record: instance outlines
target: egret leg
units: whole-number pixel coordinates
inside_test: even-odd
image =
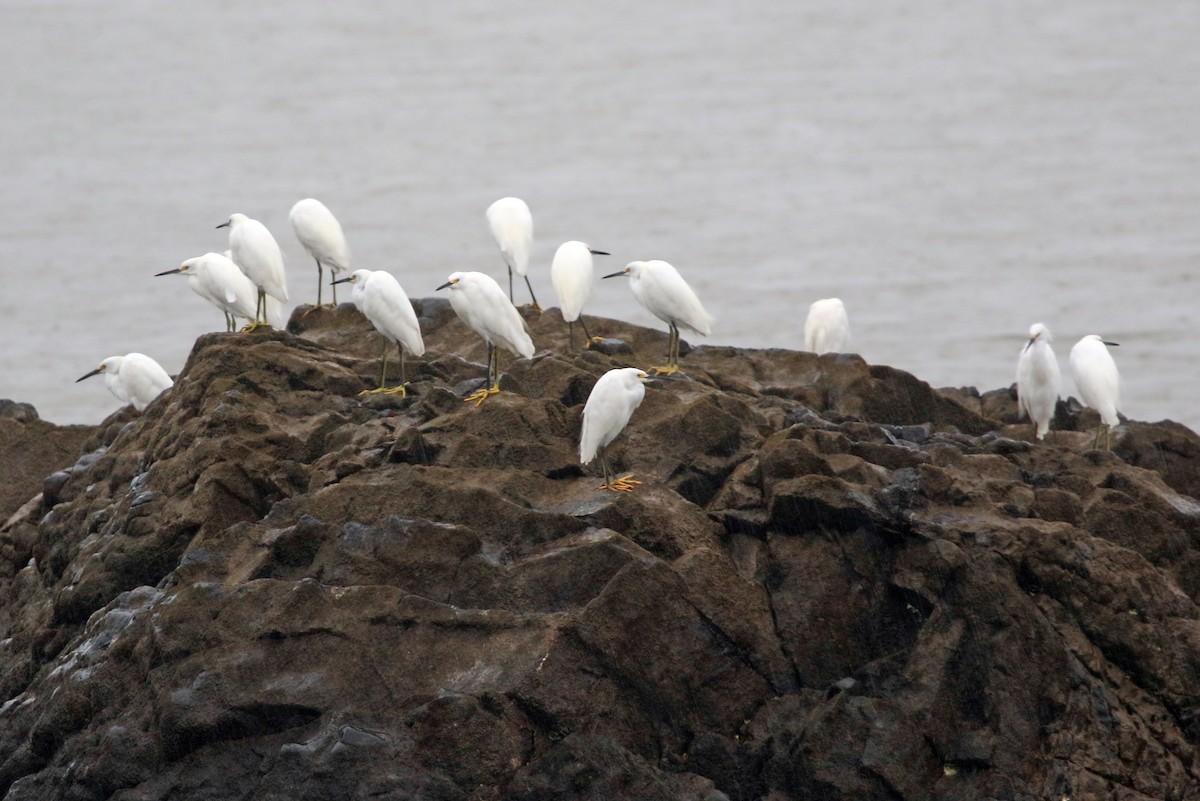
[[[332,303],[333,307],[337,307],[336,290],[336,274],[331,271],[331,289],[333,297],[333,301]]]
[[[498,354],[494,346],[488,342],[488,372],[486,385],[462,400],[465,402],[473,402],[477,408],[482,405],[487,398],[500,392],[499,383]]]
[[[651,367],[650,371],[657,375],[672,375],[684,373],[678,365],[677,345],[679,336],[677,327],[671,322],[669,330],[668,357],[668,363],[665,367],[659,366]]]
[[[396,394],[406,398],[408,382],[404,379],[404,353],[403,346],[397,341],[397,347],[400,355],[401,375],[399,384],[391,388],[386,388],[386,368],[389,343],[385,340],[382,356],[382,363],[380,381],[380,385],[377,389],[361,391],[358,396],[381,394]]]
[[[582,313],[578,319],[578,321],[583,329],[585,337],[585,343],[584,348],[586,349],[590,348],[592,344],[601,342],[604,338],[597,336],[593,337],[586,327]]]
[[[320,260],[316,258],[316,262],[318,269],[318,290],[317,307],[321,306],[322,291],[323,283],[323,269]]]
[[[632,492],[641,482],[634,479],[632,474],[627,474],[619,478],[612,478],[613,472],[606,456],[605,449],[601,447],[599,455],[604,475],[604,483],[596,489],[601,490],[607,490],[617,492]]]
[[[573,331],[574,323],[568,320],[569,340],[569,350],[572,351],[574,350],[574,335]]]
[[[513,292],[513,284],[512,269],[510,265],[508,268],[509,288],[510,300],[515,306],[515,300]]]
[[[532,301],[530,305],[532,309],[538,311],[539,313],[543,311],[534,294],[531,283],[528,278],[528,276],[524,276],[525,281],[530,292]]]
[[[271,327],[266,319],[265,299],[266,295],[264,290],[259,287],[254,321],[242,328],[242,332],[251,332],[261,327]]]

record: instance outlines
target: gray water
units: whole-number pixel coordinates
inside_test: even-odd
[[[578,238],[614,253],[600,268],[656,257],[675,263],[717,319],[711,343],[800,348],[804,314],[813,299],[839,295],[850,310],[854,349],[869,361],[901,367],[936,385],[1008,386],[1027,327],[1040,320],[1052,327],[1061,364],[1080,335],[1097,332],[1123,345],[1114,352],[1124,379],[1122,411],[1137,419],[1173,418],[1200,428],[1196,260],[1200,245],[1200,3],[1123,0],[964,2],[604,2],[291,3],[39,2],[5,3],[0,28],[0,91],[1,396],[28,401],[56,422],[95,422],[119,406],[99,380],[71,383],[107,355],[141,350],[178,372],[198,334],[223,328],[223,319],[177,279],[150,276],[227,242],[215,225],[237,210],[265,221],[285,248],[293,303],[315,299],[315,269],[289,231],[286,212],[299,197],[317,196],[340,216],[358,266],[391,269],[412,296],[429,296],[453,269],[505,272],[482,216],[490,201],[512,193],[530,202],[536,227],[534,285],[545,306],[553,302],[547,267],[559,242]],[[657,326],[621,282],[603,282],[589,311]]]

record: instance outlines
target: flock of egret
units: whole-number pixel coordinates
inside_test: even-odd
[[[597,381],[584,408],[579,460],[586,465],[599,455],[605,478],[602,489],[630,491],[639,483],[630,476],[615,478],[603,450],[620,433],[643,398],[649,374],[667,377],[683,372],[679,365],[680,328],[708,336],[713,320],[679,272],[665,260],[635,261],[603,278],[627,277],[635,299],[650,313],[667,324],[669,334],[666,365],[647,369],[625,368],[611,370]],[[322,202],[308,197],[295,204],[288,215],[297,239],[318,265],[318,306],[327,268],[335,305],[337,284],[351,283],[353,303],[384,338],[379,388],[362,392],[406,395],[405,355],[422,356],[425,351],[417,315],[396,277],[383,270],[351,269],[350,251],[339,221]],[[500,391],[498,347],[524,359],[534,356],[534,346],[513,298],[513,272],[525,279],[533,308],[540,310],[528,276],[534,225],[527,203],[508,196],[487,208],[487,222],[508,269],[508,296],[494,279],[482,272],[454,272],[437,290],[447,289],[456,316],[487,343],[488,363],[485,384],[463,400],[479,406]],[[216,228],[229,228],[229,251],[188,258],[178,267],[156,275],[185,275],[192,290],[223,312],[228,332],[236,331],[238,319],[248,320],[243,332],[281,324],[281,305],[289,300],[282,249],[264,224],[237,212]],[[1019,410],[1034,422],[1036,438],[1045,438],[1057,403],[1061,378],[1047,326],[1035,323],[1017,364]],[[586,348],[599,339],[589,334],[581,314],[595,283],[593,255],[610,255],[580,241],[566,241],[555,251],[550,275],[574,349],[574,322],[583,326]],[[1071,368],[1084,403],[1100,412],[1104,434],[1117,423],[1119,376],[1114,362],[1099,335],[1086,336],[1071,350]],[[140,411],[173,383],[156,361],[138,352],[106,358],[98,368],[77,380],[104,373],[107,387],[120,401],[132,403]],[[812,303],[804,326],[805,349],[817,353],[846,351],[851,330],[843,301],[830,297]],[[387,357],[393,342],[398,349],[400,382],[387,387]]]

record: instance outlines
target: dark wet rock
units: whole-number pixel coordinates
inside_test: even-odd
[[[1,486],[16,486],[0,535],[0,787],[9,799],[597,799],[1184,799],[1198,797],[1200,732],[1200,437],[1174,423],[1123,422],[1112,453],[1092,450],[1089,414],[1064,401],[1046,443],[1017,421],[1013,391],[935,390],[912,376],[847,355],[684,345],[686,379],[653,382],[625,432],[608,448],[612,464],[643,482],[634,494],[597,492],[599,468],[577,463],[582,406],[596,378],[611,367],[662,363],[667,333],[589,317],[600,346],[571,353],[558,311],[521,310],[539,350],[531,360],[502,355],[503,392],[478,409],[461,398],[484,378],[485,344],[458,322],[444,297],[417,301],[429,353],[408,363],[409,397],[358,395],[377,384],[382,340],[351,306],[297,309],[286,332],[201,336],[173,390],[139,416],[124,409],[93,429],[59,429],[12,405],[0,408]],[[45,461],[27,480],[15,470],[31,453]]]

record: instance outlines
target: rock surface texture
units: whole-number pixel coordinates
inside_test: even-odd
[[[711,347],[683,351],[690,379],[655,382],[609,457],[644,482],[635,494],[601,493],[576,459],[581,409],[593,382],[608,368],[662,363],[667,335],[599,317],[588,323],[604,352],[567,353],[567,330],[556,313],[526,317],[539,352],[530,360],[503,360],[505,391],[477,409],[459,400],[483,378],[484,347],[437,298],[418,303],[429,354],[409,363],[410,397],[355,395],[377,383],[380,339],[352,307],[297,312],[288,331],[202,336],[173,387],[140,415],[120,411],[68,454],[44,431],[37,488],[12,503],[0,536],[0,798],[141,801],[209,799],[696,799],[906,799],[1200,799],[1200,437],[1174,423],[1122,425],[1114,453],[1088,451],[1095,415],[1063,402],[1047,444],[1032,445],[1030,425],[1016,425],[1013,392],[936,391],[908,374],[849,356]],[[8,463],[30,443],[11,432],[0,443]]]

